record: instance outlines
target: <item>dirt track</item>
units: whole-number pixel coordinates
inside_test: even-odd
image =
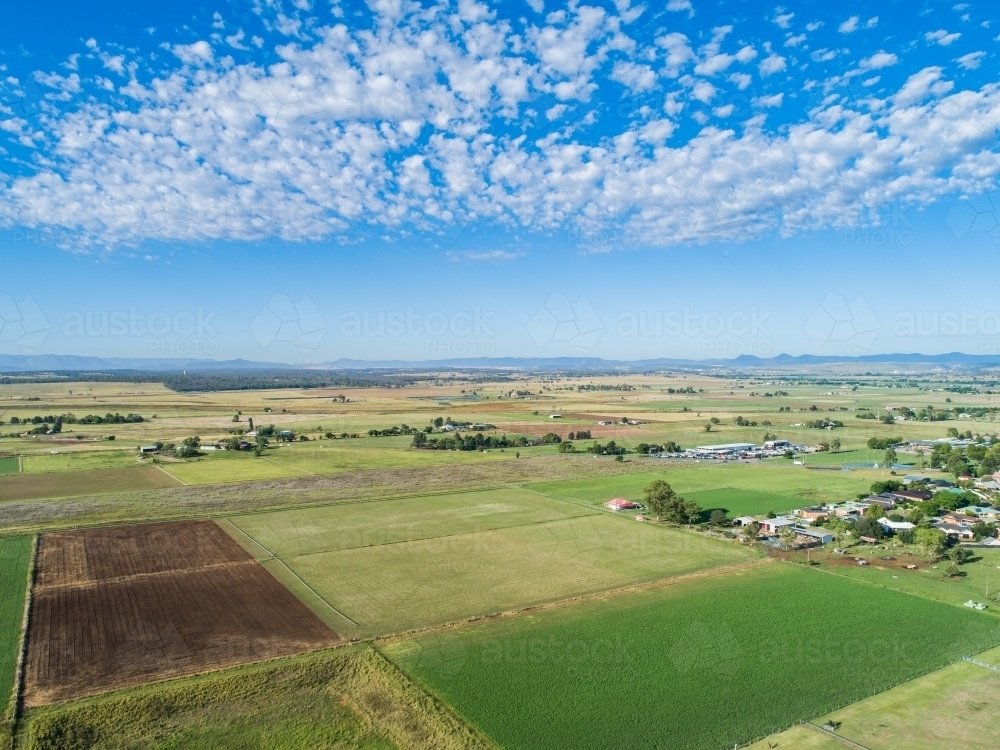
[[[336,643],[338,637],[212,521],[197,521],[108,528],[45,535],[41,539],[28,639],[25,704],[32,707],[176,676],[296,653]]]

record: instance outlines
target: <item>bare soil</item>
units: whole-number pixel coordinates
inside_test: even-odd
[[[336,643],[341,639],[216,525],[207,520],[74,531],[41,536],[28,636],[28,657],[24,698],[27,706],[37,706],[237,664],[290,655]]]

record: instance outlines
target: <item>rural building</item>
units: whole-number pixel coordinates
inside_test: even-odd
[[[145,455],[148,454],[155,454],[160,452],[159,449],[156,445],[151,445],[147,446],[141,446],[140,449],[141,453]]]
[[[751,525],[757,523],[756,519],[750,516],[742,516],[734,519],[734,524],[742,527]]]
[[[797,535],[804,536],[817,541],[822,544],[832,543],[834,536],[829,530],[818,528],[806,528],[797,526],[792,528]]]
[[[979,519],[990,521],[995,521],[1000,520],[1000,509],[991,507],[977,506],[969,506],[959,509],[955,512],[967,516],[971,514],[975,516]]]
[[[813,520],[822,517],[826,517],[830,514],[825,507],[814,506],[799,509],[795,511],[795,514],[802,519]]]
[[[716,455],[720,456],[740,453],[754,450],[756,446],[752,443],[733,443],[728,444],[701,446],[696,447],[697,452],[708,455]]]
[[[890,510],[896,507],[896,499],[887,493],[882,494],[870,496],[863,501],[862,505],[866,508],[872,505],[879,505],[885,510]]]
[[[764,519],[759,521],[760,529],[766,533],[772,534],[777,533],[783,528],[796,525],[798,521],[784,516],[779,516],[772,519]]]
[[[643,507],[642,505],[626,499],[620,498],[616,498],[607,502],[605,505],[613,511],[630,510],[639,509]]]
[[[764,442],[763,447],[765,451],[781,451],[789,449],[791,446],[790,442],[786,440],[770,440]]]

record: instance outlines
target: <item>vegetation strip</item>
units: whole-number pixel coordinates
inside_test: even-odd
[[[814,724],[808,721],[802,721],[801,724],[815,731],[820,733],[856,750],[872,750],[865,746],[846,738],[836,734],[836,733]]]

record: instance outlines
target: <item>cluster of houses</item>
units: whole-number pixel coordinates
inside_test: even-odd
[[[771,518],[739,517],[733,522],[738,526],[756,524],[762,538],[779,537],[784,529],[795,533],[797,546],[832,543],[834,537],[827,529],[812,527],[812,522],[819,518],[836,518],[846,521],[856,521],[865,516],[872,505],[879,505],[883,512],[878,522],[886,532],[898,533],[899,531],[915,529],[915,524],[904,520],[892,520],[888,517],[900,503],[923,502],[931,499],[934,494],[930,491],[904,489],[876,494],[860,500],[805,507],[795,510],[791,514]],[[932,525],[954,540],[961,542],[975,542],[974,526],[981,522],[1000,523],[1000,509],[989,505],[975,505],[961,508],[934,519]],[[906,475],[905,482],[925,482],[929,488],[960,493],[965,491],[946,480]],[[1000,538],[988,537],[980,540],[979,545],[1000,547]]]

